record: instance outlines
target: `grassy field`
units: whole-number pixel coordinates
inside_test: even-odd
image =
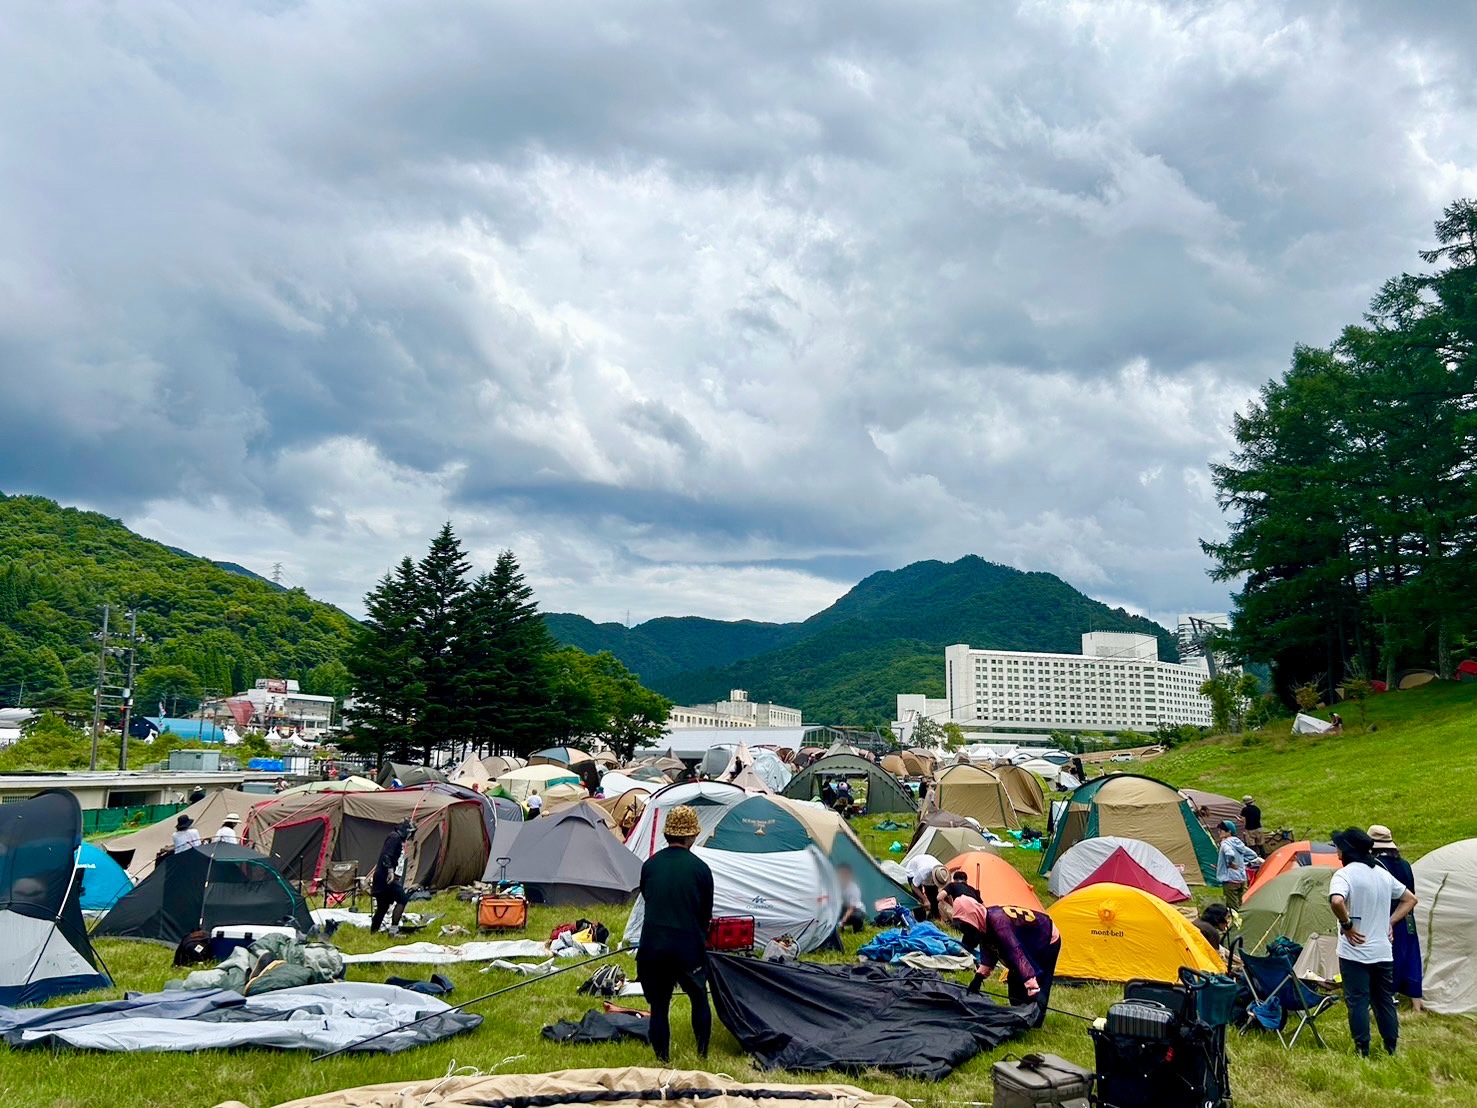
[[[120,1105],[165,1105],[197,1108],[235,1099],[257,1108],[350,1085],[442,1077],[452,1065],[506,1073],[648,1064],[651,1056],[640,1045],[560,1046],[541,1039],[540,1028],[560,1018],[576,1018],[593,1005],[575,993],[584,971],[537,983],[473,1009],[486,1020],[476,1032],[397,1056],[342,1056],[316,1065],[303,1053],[243,1051],[178,1055],[0,1052],[0,1105],[50,1105],[59,1108],[116,1108]],[[1270,823],[1318,831],[1351,823],[1388,822],[1415,855],[1454,838],[1477,834],[1477,812],[1459,796],[1477,762],[1477,687],[1451,687],[1383,697],[1369,705],[1375,734],[1309,738],[1271,734],[1217,741],[1173,752],[1144,768],[1179,785],[1197,784],[1237,796],[1248,790],[1261,798]],[[1401,1056],[1360,1061],[1352,1053],[1341,1008],[1320,1021],[1332,1048],[1325,1052],[1304,1042],[1287,1052],[1268,1036],[1232,1037],[1232,1080],[1237,1104],[1246,1108],[1395,1108],[1399,1106],[1467,1106],[1477,1103],[1477,1022],[1429,1015],[1405,1019]],[[1053,1013],[1042,1030],[975,1059],[941,1084],[900,1081],[876,1072],[836,1078],[900,1096],[918,1105],[958,1108],[990,1103],[989,1064],[1003,1055],[1047,1050],[1091,1066],[1091,1045],[1082,1020]],[[170,951],[158,945],[112,941],[97,944],[122,991],[156,990],[174,975]],[[1058,987],[1053,1006],[1095,1018],[1122,994],[1118,986]],[[706,1068],[742,1079],[761,1077],[720,1026]],[[516,981],[511,974],[451,966],[457,1002]],[[674,1062],[680,1068],[700,1068],[685,1021],[685,1001],[677,1000]],[[393,974],[428,976],[428,967],[351,967],[351,980],[381,980]],[[334,939],[347,952],[390,944],[390,940],[346,927]],[[869,848],[884,857],[893,839],[907,840],[908,832],[874,833],[869,819],[858,826]],[[541,937],[573,912],[542,909],[533,911],[528,934]],[[429,906],[450,922],[470,923],[470,907],[443,895]],[[1021,852],[1012,860],[1045,892],[1034,872],[1040,855]],[[622,932],[625,911],[598,912],[616,936]]]

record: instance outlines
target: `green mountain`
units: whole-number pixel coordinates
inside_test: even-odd
[[[796,624],[729,623],[702,619],[656,619],[629,629],[617,624],[596,624],[577,616],[547,615],[550,631],[563,642],[588,650],[609,649],[649,685],[679,703],[701,703],[723,698],[731,688],[746,688],[752,698],[801,707],[810,721],[840,723],[877,723],[893,718],[896,693],[914,692],[943,696],[942,648],[961,641],[982,648],[1077,653],[1082,632],[1097,630],[1152,634],[1159,638],[1161,659],[1178,659],[1172,634],[1151,621],[1091,599],[1051,574],[1025,572],[970,556],[951,563],[928,561],[870,575],[824,611]]]
[[[300,679],[305,687],[343,683],[339,658],[356,626],[350,617],[334,607],[312,600],[300,589],[285,590],[236,567],[228,568],[139,536],[118,521],[99,514],[62,507],[42,497],[0,495],[0,704],[47,705],[76,708],[90,703],[96,681],[99,631],[103,603],[112,604],[112,635],[126,634],[126,608],[138,611],[138,667],[182,667],[207,691],[237,692],[259,677],[277,676]]]

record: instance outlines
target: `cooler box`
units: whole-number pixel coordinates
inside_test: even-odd
[[[278,934],[294,939],[298,939],[298,933],[295,927],[262,925],[227,925],[214,928],[210,934],[209,949],[211,960],[222,961],[237,949],[247,948],[257,939],[268,934]]]
[[[1088,1108],[1093,1076],[1091,1072],[1056,1055],[1033,1055],[1021,1059],[996,1062],[992,1067],[993,1097],[994,1108]]]

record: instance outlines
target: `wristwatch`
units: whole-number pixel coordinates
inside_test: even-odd
[[[1345,921],[1341,921],[1339,925],[1341,930],[1346,931],[1353,930],[1354,925],[1352,920]]]

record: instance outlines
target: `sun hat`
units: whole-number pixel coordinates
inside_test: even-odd
[[[1398,850],[1398,846],[1395,841],[1389,828],[1383,825],[1376,824],[1369,827],[1367,833],[1373,844],[1373,850]]]
[[[1331,837],[1334,844],[1343,853],[1354,855],[1368,855],[1373,850],[1374,840],[1364,831],[1356,827],[1351,827],[1344,831],[1334,833]]]
[[[702,829],[696,811],[689,805],[677,805],[668,812],[664,821],[663,832],[666,837],[675,838],[683,838],[700,835]]]
[[[928,884],[937,887],[942,887],[948,884],[952,878],[948,867],[940,865],[934,868],[929,877]]]
[[[191,827],[194,821],[189,815],[181,814],[178,818],[176,824],[177,830],[183,831]]]
[[[230,812],[224,818],[223,823],[228,824],[232,824],[239,823],[241,817],[236,812]]]
[[[1244,804],[1248,804],[1253,801],[1253,797],[1250,795],[1244,795],[1241,799]]]

